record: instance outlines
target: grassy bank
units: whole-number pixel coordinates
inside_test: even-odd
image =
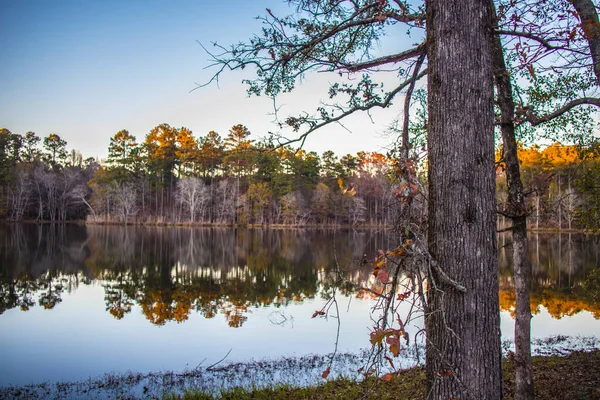
[[[369,379],[359,383],[345,379],[332,380],[315,387],[299,388],[284,386],[250,391],[239,389],[223,393],[218,398],[235,400],[242,399],[266,400],[275,399],[411,399],[426,400],[426,391],[425,372],[423,366],[402,371],[390,382],[373,379]],[[566,356],[539,356],[533,358],[537,399],[570,399],[589,400],[600,399],[600,350],[590,352],[574,352]],[[504,399],[514,399],[514,362],[509,356],[504,363]],[[199,392],[186,392],[185,395],[166,395],[163,399],[196,399],[207,400],[215,398]]]

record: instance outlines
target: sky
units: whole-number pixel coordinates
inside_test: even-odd
[[[261,30],[261,23],[254,18],[269,8],[277,15],[287,14],[292,10],[281,0],[181,0],[177,1],[139,0],[116,1],[112,0],[0,0],[0,125],[19,135],[31,130],[42,138],[54,132],[67,141],[67,148],[79,150],[86,157],[106,157],[110,138],[121,129],[127,129],[140,143],[152,128],[162,123],[191,129],[197,138],[213,130],[225,137],[232,125],[245,124],[255,140],[280,130],[274,121],[272,100],[262,97],[247,97],[246,88],[241,82],[248,72],[222,74],[219,82],[193,91],[197,83],[206,83],[217,70],[209,68],[209,57],[198,42],[210,49],[212,41],[226,45],[246,40]],[[320,154],[330,149],[339,155],[361,151],[384,151],[392,140],[386,129],[398,113],[396,109],[391,111],[375,111],[370,119],[365,113],[344,121],[345,127],[331,126],[312,133],[303,148]],[[326,93],[330,75],[314,74],[307,77],[298,90],[279,99],[279,118],[303,110],[314,110]],[[407,47],[405,43],[397,43],[398,49]],[[282,132],[291,138],[292,132]]]

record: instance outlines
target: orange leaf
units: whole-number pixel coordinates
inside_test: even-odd
[[[318,310],[314,312],[311,318],[316,318],[314,317],[325,315],[325,312]]]
[[[398,294],[397,296],[397,300],[402,301],[409,297],[411,293],[411,291],[406,291],[406,292]]]
[[[405,250],[403,248],[399,247],[398,247],[392,251],[388,251],[388,256],[392,257],[397,256],[401,256],[405,254]]]
[[[388,373],[386,374],[381,378],[385,381],[388,382],[392,381],[393,375],[392,373]]]
[[[323,379],[325,379],[329,376],[330,372],[330,367],[327,367],[327,369],[323,371],[322,376]]]

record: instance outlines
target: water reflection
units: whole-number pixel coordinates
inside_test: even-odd
[[[130,227],[59,225],[9,225],[0,227],[0,314],[17,307],[25,312],[36,305],[49,309],[56,307],[66,293],[70,293],[82,284],[88,285],[95,281],[103,286],[105,309],[117,319],[124,319],[138,305],[147,320],[155,325],[163,325],[170,321],[183,322],[195,311],[208,319],[223,315],[230,327],[241,327],[248,318],[248,310],[254,307],[281,306],[326,294],[334,283],[334,269],[336,262],[349,269],[349,281],[363,286],[371,277],[370,269],[356,267],[365,254],[372,256],[379,249],[394,248],[394,237],[370,232],[342,231],[334,233],[300,230],[250,230],[148,227]],[[573,315],[583,310],[591,311],[596,319],[600,318],[600,305],[583,286],[588,273],[599,265],[600,244],[590,236],[570,234],[531,234],[530,248],[533,271],[531,291],[532,312],[537,313],[542,305],[555,318]],[[499,240],[500,255],[500,309],[513,313],[514,305],[509,236],[501,236]]]
[[[600,267],[600,243],[597,237],[589,235],[569,233],[565,234],[532,233],[528,234],[530,258],[532,265],[532,273],[530,289],[531,303],[531,311],[535,315],[544,307],[553,318],[559,319],[565,316],[571,316],[583,311],[588,311],[592,313],[595,319],[600,319],[600,299],[594,297],[594,292],[585,286],[586,280],[591,272]],[[510,235],[502,235],[499,239],[500,293],[500,306],[502,311],[508,311],[514,318],[515,302],[514,288],[512,280],[512,250],[510,246]]]
[[[52,308],[60,301],[62,293],[95,280],[104,286],[106,310],[117,319],[123,319],[137,304],[151,324],[163,325],[169,321],[184,322],[193,311],[207,318],[224,315],[230,327],[240,327],[246,320],[249,307],[280,306],[314,297],[329,290],[333,283],[334,247],[338,263],[343,266],[355,266],[365,253],[374,254],[377,249],[391,247],[386,241],[394,238],[366,232],[347,231],[334,234],[313,231],[206,229],[158,227],[102,227],[11,225],[0,228],[4,245],[1,250],[2,307],[0,312],[16,307],[26,310],[34,304],[34,296],[45,308]],[[371,277],[370,270],[364,268],[351,270],[351,280],[364,285]]]
[[[86,232],[84,227],[58,225],[54,226],[11,225],[0,228],[0,314],[9,309],[18,307],[25,312],[37,303],[46,309],[51,309],[61,302],[63,292],[71,293],[80,283],[89,283],[93,278],[93,274],[84,262],[89,255],[86,240]]]

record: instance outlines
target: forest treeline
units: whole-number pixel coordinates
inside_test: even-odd
[[[107,161],[85,158],[76,150],[67,151],[67,142],[54,133],[40,139],[35,133],[15,134],[6,129],[0,129],[0,218],[15,221],[25,220],[48,221],[84,220],[97,223],[126,223],[147,224],[180,223],[235,225],[367,225],[392,225],[397,217],[395,204],[403,189],[397,177],[397,161],[393,153],[360,152],[339,157],[331,151],[321,154],[277,146],[267,140],[254,141],[246,127],[240,124],[233,126],[225,138],[213,131],[197,139],[190,130],[162,124],[150,130],[142,143],[126,130],[119,131],[110,139]],[[599,194],[596,170],[600,164],[600,157],[588,151],[584,154],[575,147],[556,143],[542,149],[538,146],[522,147],[519,151],[524,183],[528,190],[531,226],[539,228],[583,228],[590,219],[598,219]],[[503,213],[507,199],[501,148],[498,152],[497,195],[500,225],[505,225]]]

